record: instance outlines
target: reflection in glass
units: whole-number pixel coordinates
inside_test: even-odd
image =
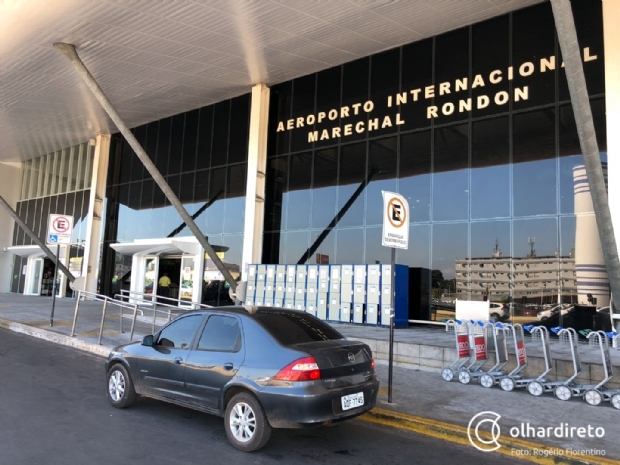
[[[342,229],[337,231],[336,240],[336,259],[335,263],[346,264],[361,264],[365,263],[363,254],[364,246],[364,230],[360,228],[354,229]]]
[[[283,195],[283,206],[285,206],[287,211],[287,229],[301,229],[308,228],[310,224],[309,208],[311,204],[311,193],[310,193],[312,169],[312,156],[308,153],[293,154],[290,158],[288,191]]]
[[[370,227],[366,229],[366,234],[365,241],[366,245],[365,250],[365,259],[363,263],[374,264],[389,264],[391,260],[391,248],[382,245],[382,235],[383,231],[382,227]]]
[[[286,233],[286,243],[284,255],[285,261],[280,263],[295,264],[298,262],[309,247],[310,231],[295,231]]]
[[[542,110],[514,115],[513,152],[513,190],[514,216],[525,216],[547,214],[553,214],[557,212],[556,201],[556,171],[555,148],[555,112],[552,107]]]
[[[328,226],[336,214],[337,176],[338,159],[337,155],[338,151],[336,147],[328,149],[320,149],[316,150],[313,161],[314,169],[314,177],[312,195],[312,203],[311,228],[324,228]]]
[[[337,208],[339,212],[349,201],[353,202],[338,223],[338,227],[355,226],[360,226],[363,224],[365,211],[363,191],[361,189],[365,180],[366,175],[365,171],[366,163],[366,143],[359,143],[341,147],[340,158],[338,190],[338,201]]]
[[[431,225],[410,225],[409,230],[409,245],[408,249],[398,249],[396,255],[397,263],[407,265],[411,267],[430,268],[430,249]]]
[[[509,124],[508,117],[500,117],[492,119],[474,122],[472,126],[472,159],[471,182],[471,213],[473,219],[484,218],[510,217],[510,179],[509,156]]]
[[[431,192],[431,131],[422,131],[401,136],[399,179],[399,193],[407,199],[410,207],[410,222],[425,222],[430,220]]]
[[[467,275],[464,279],[459,279],[463,263],[467,263],[468,253],[468,223],[454,223],[450,224],[434,224],[432,232],[432,264],[431,268],[432,304],[433,313],[437,321],[446,318],[454,318],[455,300],[470,300],[469,288],[463,285],[468,279]]]
[[[435,129],[435,147],[433,173],[433,221],[468,219],[469,184],[467,170],[468,166],[468,143],[469,137],[468,132],[469,124],[463,124]]]
[[[382,191],[396,192],[397,154],[397,137],[393,137],[382,139],[369,141],[368,176],[370,180],[366,189],[366,225],[378,225],[382,224],[383,218],[383,202]]]
[[[511,258],[510,249],[511,245],[510,236],[510,221],[494,221],[492,222],[475,222],[471,224],[471,259],[468,264],[462,261],[461,266],[466,274],[469,281],[463,279],[464,286],[469,286],[471,293],[471,300],[482,301],[488,301],[505,304],[511,301]]]

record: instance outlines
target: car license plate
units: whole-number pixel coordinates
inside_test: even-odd
[[[362,406],[364,405],[364,396],[363,392],[359,392],[351,395],[343,396],[341,399],[342,411],[347,410]]]

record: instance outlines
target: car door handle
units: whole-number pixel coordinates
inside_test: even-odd
[[[176,357],[174,360],[174,363],[178,365],[181,365],[183,361],[184,360],[180,357]]]
[[[227,363],[225,364],[224,365],[224,369],[228,371],[232,370],[234,366],[233,363]]]

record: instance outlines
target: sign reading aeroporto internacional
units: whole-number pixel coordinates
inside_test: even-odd
[[[409,206],[407,200],[399,194],[391,192],[382,191],[384,208],[383,215],[383,224],[382,245],[395,248],[408,249],[409,224]]]
[[[46,238],[46,242],[48,245],[67,244],[71,244],[71,239],[74,221],[73,216],[68,215],[50,214],[49,216],[47,233]]]
[[[512,101],[516,102],[528,100],[530,94],[528,85],[513,88],[510,93],[505,90],[494,90],[493,86],[506,81],[513,81],[516,77],[527,78],[536,73],[545,73],[555,70],[557,66],[564,67],[564,63],[557,60],[555,55],[542,57],[536,61],[527,61],[515,66],[509,66],[505,69],[496,69],[487,74],[476,74],[471,80],[467,77],[458,78],[453,80],[407,90],[387,96],[386,107],[399,109],[404,105],[422,105],[426,102],[426,118],[439,120],[450,115],[484,109],[492,105],[500,107]],[[308,131],[307,143],[341,138],[407,124],[399,110],[393,115],[378,115],[374,117],[375,103],[372,99],[304,116],[278,121],[276,132],[290,131],[300,129]],[[591,62],[598,59],[598,55],[587,47],[583,47],[583,63]],[[436,97],[454,95],[454,100],[438,105],[427,105]],[[368,114],[368,121],[359,121],[346,124],[347,118]],[[470,89],[489,91],[475,97],[467,96]],[[340,125],[319,129],[314,127],[334,121],[336,125],[339,118],[341,121]]]

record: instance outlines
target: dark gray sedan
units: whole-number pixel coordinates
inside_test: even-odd
[[[248,306],[219,308],[188,313],[174,320],[154,335],[144,337],[143,341],[120,346],[112,351],[106,364],[108,398],[114,407],[125,408],[133,404],[138,394],[225,417],[226,434],[235,448],[247,452],[257,450],[266,444],[273,428],[292,428],[327,424],[352,418],[375,407],[379,384],[370,347],[360,342],[346,339],[329,325],[307,313],[286,309]]]

